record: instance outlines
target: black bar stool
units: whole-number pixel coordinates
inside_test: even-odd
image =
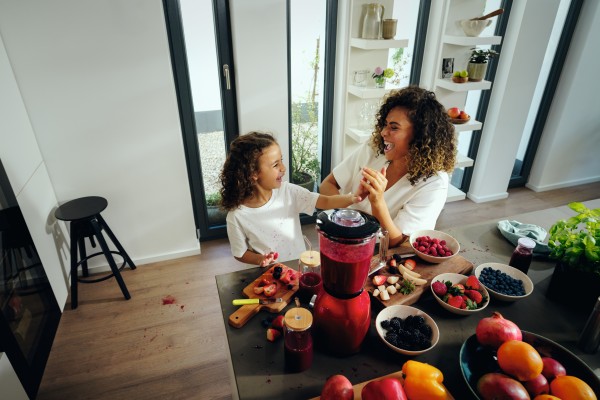
[[[137,268],[100,214],[109,205],[105,198],[97,196],[90,196],[71,200],[58,207],[55,211],[55,217],[60,220],[70,222],[71,284],[71,309],[77,308],[78,304],[77,286],[78,282],[87,283],[99,282],[110,278],[115,277],[124,296],[127,301],[131,297],[120,273],[127,264],[132,270]],[[87,260],[98,255],[105,255],[112,272],[105,276],[95,279],[82,279],[78,277],[78,266],[82,265],[82,275],[85,277],[89,276],[88,271]],[[85,237],[90,240],[92,247],[96,247],[94,237],[99,242],[102,251],[86,256]],[[111,251],[101,231],[104,230],[119,251]],[[123,264],[118,268],[113,257],[113,253],[123,257]],[[78,260],[77,248],[80,256]]]

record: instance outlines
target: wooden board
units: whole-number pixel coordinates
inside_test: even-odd
[[[231,314],[228,321],[230,325],[236,328],[240,328],[246,324],[251,318],[261,310],[265,310],[274,313],[281,312],[288,304],[299,288],[297,280],[290,290],[287,285],[272,278],[273,268],[278,265],[291,268],[279,263],[272,266],[252,282],[243,289],[242,294],[245,298],[253,298],[266,299],[268,296],[255,294],[253,288],[264,278],[277,282],[278,288],[276,294],[270,298],[277,298],[281,297],[283,301],[279,303],[273,303],[264,305],[260,304],[244,305],[239,307],[235,312]]]
[[[467,260],[458,254],[449,260],[438,264],[427,263],[416,256],[412,257],[417,263],[414,271],[419,273],[423,279],[428,280],[427,284],[415,287],[414,291],[407,295],[400,293],[390,295],[390,299],[385,301],[381,300],[379,296],[374,298],[386,307],[392,305],[411,305],[417,302],[423,293],[429,289],[432,279],[436,276],[442,273],[457,273],[466,275],[470,274],[473,268],[473,263]],[[369,276],[365,285],[365,289],[371,294],[375,288],[371,278],[375,275],[391,275],[387,267],[383,267],[382,269]],[[412,248],[406,243],[396,248],[392,248],[387,252],[389,260],[394,253],[401,254],[412,253]],[[378,255],[373,258],[372,264],[378,263]]]
[[[401,370],[388,375],[377,378],[354,385],[353,384],[354,394],[354,400],[362,400],[361,394],[363,387],[370,382],[376,380],[387,378],[395,378],[399,380],[403,385],[404,383]],[[446,400],[454,400],[454,398],[446,388],[447,395]],[[309,400],[320,400],[320,395],[319,397],[315,397]]]

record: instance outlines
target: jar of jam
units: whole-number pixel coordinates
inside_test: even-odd
[[[311,367],[313,358],[313,341],[311,332],[312,320],[313,320],[311,312],[307,309],[300,307],[295,307],[286,312],[284,319],[284,346],[285,368],[287,372],[301,372]]]
[[[517,246],[514,251],[509,262],[509,265],[527,274],[533,257],[533,250],[536,244],[535,241],[529,238],[525,237],[526,238],[519,238]]]
[[[308,273],[315,273],[321,276],[321,271],[320,252],[313,250],[308,250],[301,253],[299,259],[299,271],[301,274]]]

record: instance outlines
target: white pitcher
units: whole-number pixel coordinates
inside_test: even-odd
[[[366,12],[363,21],[362,38],[367,39],[382,39],[382,23],[384,12],[384,5],[377,3],[370,3],[366,5]]]

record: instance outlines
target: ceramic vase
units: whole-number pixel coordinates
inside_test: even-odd
[[[487,69],[488,63],[475,63],[469,62],[467,68],[468,75],[469,81],[476,82],[482,81],[484,79]]]

